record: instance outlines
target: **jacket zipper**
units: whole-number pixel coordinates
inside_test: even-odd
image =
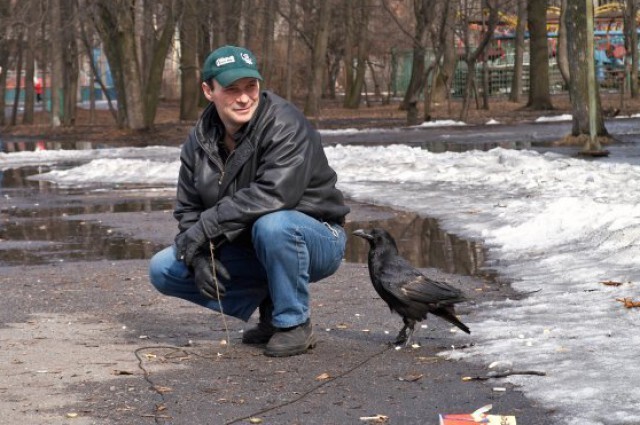
[[[221,171],[220,177],[218,183],[220,185],[221,185],[226,171],[226,167],[229,161],[235,152],[235,150],[228,155],[228,156],[222,166]]]

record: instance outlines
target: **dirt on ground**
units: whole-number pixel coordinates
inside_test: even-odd
[[[159,106],[153,128],[145,131],[134,131],[118,127],[111,112],[107,110],[96,110],[92,112],[86,109],[77,108],[74,126],[53,128],[50,124],[50,113],[37,109],[33,125],[23,125],[21,114],[16,119],[17,125],[7,125],[1,129],[0,134],[7,136],[42,138],[47,140],[86,141],[141,144],[145,143],[162,144],[180,144],[195,121],[180,121],[179,116],[179,101],[163,101]],[[473,103],[466,118],[462,119],[460,113],[462,104],[460,99],[434,105],[431,112],[431,120],[449,120],[462,121],[471,125],[481,125],[493,120],[503,124],[513,124],[521,122],[531,122],[541,116],[571,114],[571,105],[567,95],[554,95],[552,99],[554,110],[533,110],[526,107],[526,96],[521,102],[515,103],[502,98],[490,100],[488,110],[477,106]],[[368,106],[364,103],[359,109],[344,109],[337,100],[323,100],[319,116],[309,117],[316,127],[325,129],[387,127],[401,127],[407,125],[406,111],[400,109],[400,100],[395,100],[386,105],[379,101],[373,102]],[[621,98],[617,93],[601,94],[603,112],[607,118],[617,115],[630,115],[640,111],[640,99]],[[418,116],[423,117],[422,108]],[[6,123],[12,122],[10,115]]]

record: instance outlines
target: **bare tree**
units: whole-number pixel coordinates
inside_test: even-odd
[[[455,43],[455,34],[454,25],[456,12],[459,6],[459,0],[452,1],[448,0],[443,0],[439,1],[439,10],[443,10],[440,28],[435,28],[437,36],[432,35],[432,39],[438,38],[440,42],[434,42],[434,48],[440,50],[442,57],[442,66],[439,66],[434,74],[434,82],[431,91],[431,99],[433,103],[439,103],[450,99],[450,90],[457,61],[457,53]],[[427,118],[428,112],[425,108],[425,119]]]
[[[434,14],[437,19],[433,19],[429,27],[429,32],[434,54],[434,58],[431,64],[426,71],[425,79],[429,81],[429,75],[431,75],[432,84],[425,84],[424,103],[424,114],[423,121],[431,121],[431,108],[434,96],[434,93],[445,91],[447,100],[448,98],[450,80],[455,68],[457,55],[455,51],[453,25],[457,3],[455,2],[446,0],[444,1],[437,1],[434,5]]]
[[[5,104],[6,86],[9,61],[9,28],[10,6],[10,0],[0,0],[0,112],[0,125],[6,125],[5,112]]]
[[[589,100],[588,98],[589,84],[593,86],[596,94],[595,105],[595,123],[596,137],[608,137],[608,133],[605,127],[600,99],[595,78],[590,81],[588,69],[593,58],[589,58],[587,54],[587,37],[593,37],[592,33],[587,33],[587,25],[586,2],[582,0],[567,0],[566,7],[565,23],[567,30],[567,42],[570,73],[570,82],[569,86],[573,115],[571,136],[582,138],[590,133]]]
[[[144,130],[152,128],[159,100],[159,88],[161,84],[165,60],[172,41],[179,11],[177,0],[167,0],[151,3],[144,3],[145,7],[144,15],[153,15],[154,26],[143,34],[144,40],[138,40],[136,26],[145,24],[136,21],[136,11],[131,9],[127,0],[96,0],[94,4],[95,8],[90,14],[101,37],[112,72],[118,97],[119,122],[135,130]],[[139,44],[151,46],[147,64],[141,64],[137,53]]]
[[[558,31],[557,52],[556,57],[559,70],[566,86],[568,86],[570,82],[570,77],[568,53],[567,40],[567,33],[565,21],[566,11],[566,0],[561,0],[561,9],[559,27]]]
[[[350,0],[345,3],[346,11],[346,42],[344,59],[345,67],[345,97],[343,107],[354,109],[359,107],[368,58],[369,16],[371,9],[370,0]]]
[[[515,35],[515,43],[514,68],[509,100],[513,102],[519,102],[521,96],[522,88],[523,65],[526,22],[526,0],[517,0],[517,21]]]
[[[61,105],[62,87],[63,82],[62,78],[63,70],[63,38],[62,33],[61,0],[50,0],[49,7],[49,22],[51,46],[51,74],[50,82],[51,98],[51,123],[53,127],[58,127],[61,125],[62,109]]]
[[[22,124],[33,124],[34,120],[34,93],[35,62],[36,42],[38,23],[38,13],[37,2],[30,0],[26,2],[27,14],[31,19],[26,23],[26,45],[25,68],[25,89],[24,112],[22,118]]]
[[[496,0],[485,0],[484,7],[488,12],[485,23],[480,34],[477,35],[477,44],[472,42],[470,31],[471,21],[475,15],[475,11],[468,0],[463,0],[460,12],[464,46],[464,54],[462,58],[466,65],[467,71],[465,87],[463,97],[463,102],[460,114],[460,120],[466,120],[468,115],[469,105],[471,95],[476,93],[476,65],[479,59],[484,53],[493,36],[498,20],[498,5]]]
[[[304,108],[304,113],[308,116],[316,116],[319,111],[319,103],[322,92],[324,72],[325,54],[326,56],[330,19],[331,15],[330,13],[331,5],[329,1],[320,1],[317,11],[308,10],[307,13],[313,13],[317,19],[315,29],[315,33],[312,53],[311,70],[311,77],[309,81],[309,86],[308,93]]]
[[[287,40],[286,66],[285,83],[285,92],[287,100],[292,100],[292,95],[293,89],[292,84],[293,72],[293,51],[294,35],[296,34],[294,22],[296,21],[296,0],[289,0],[289,9],[287,21],[287,29],[288,33]]]
[[[527,13],[530,36],[530,83],[529,96],[527,107],[534,110],[546,110],[553,109],[550,93],[549,80],[549,59],[546,17],[548,4],[548,0],[529,0],[527,3]]]
[[[638,82],[639,74],[638,69],[639,65],[638,60],[638,40],[636,19],[638,11],[637,0],[626,0],[625,4],[624,15],[625,47],[627,55],[625,65],[628,71],[630,86],[630,93],[632,98],[637,98],[639,93]]]
[[[418,102],[425,84],[426,72],[426,53],[427,27],[432,16],[431,14],[432,0],[412,0],[413,8],[415,19],[415,25],[413,34],[411,37],[413,44],[413,51],[411,73],[410,81],[401,105],[401,109],[407,110],[407,121],[409,125],[414,125],[418,123],[417,113],[418,111]]]
[[[184,9],[182,17],[179,24],[180,28],[180,80],[181,84],[180,107],[179,119],[184,120],[193,120],[197,119],[198,113],[198,104],[200,89],[198,75],[199,66],[198,65],[198,15],[197,2],[194,0],[184,0]]]

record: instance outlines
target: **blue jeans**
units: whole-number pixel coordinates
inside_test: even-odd
[[[305,322],[309,317],[309,291],[308,284],[330,276],[337,270],[343,258],[346,241],[345,231],[341,226],[319,221],[301,212],[286,210],[265,215],[255,222],[252,229],[252,248],[227,242],[219,248],[216,255],[229,272],[231,279],[227,281],[217,276],[227,289],[221,304],[202,295],[197,288],[192,275],[186,265],[175,257],[175,247],[171,246],[159,252],[150,260],[150,282],[163,294],[174,296],[246,321],[267,296],[271,297],[274,307],[272,324],[280,328],[296,326]]]

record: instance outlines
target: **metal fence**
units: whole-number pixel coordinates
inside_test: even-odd
[[[514,54],[513,49],[504,49],[501,55],[485,62],[479,62],[476,67],[476,86],[479,92],[482,92],[484,86],[483,81],[486,66],[488,92],[491,97],[509,96],[511,89],[514,72]],[[625,88],[624,65],[607,61],[596,54],[596,75],[600,85],[601,92],[618,93]],[[412,55],[411,50],[401,52],[392,52],[394,65],[392,69],[392,87],[394,95],[401,96],[405,93],[411,77]],[[467,64],[460,59],[456,65],[453,80],[451,86],[451,94],[454,98],[461,97],[464,93],[467,77]],[[549,82],[551,94],[560,94],[568,91],[557,64],[555,57],[549,57]],[[523,59],[522,92],[527,93],[529,89],[530,78],[529,65],[529,54],[526,50]],[[433,52],[427,52],[426,63],[430,64],[434,59]],[[495,44],[488,49],[496,51],[505,47]]]

